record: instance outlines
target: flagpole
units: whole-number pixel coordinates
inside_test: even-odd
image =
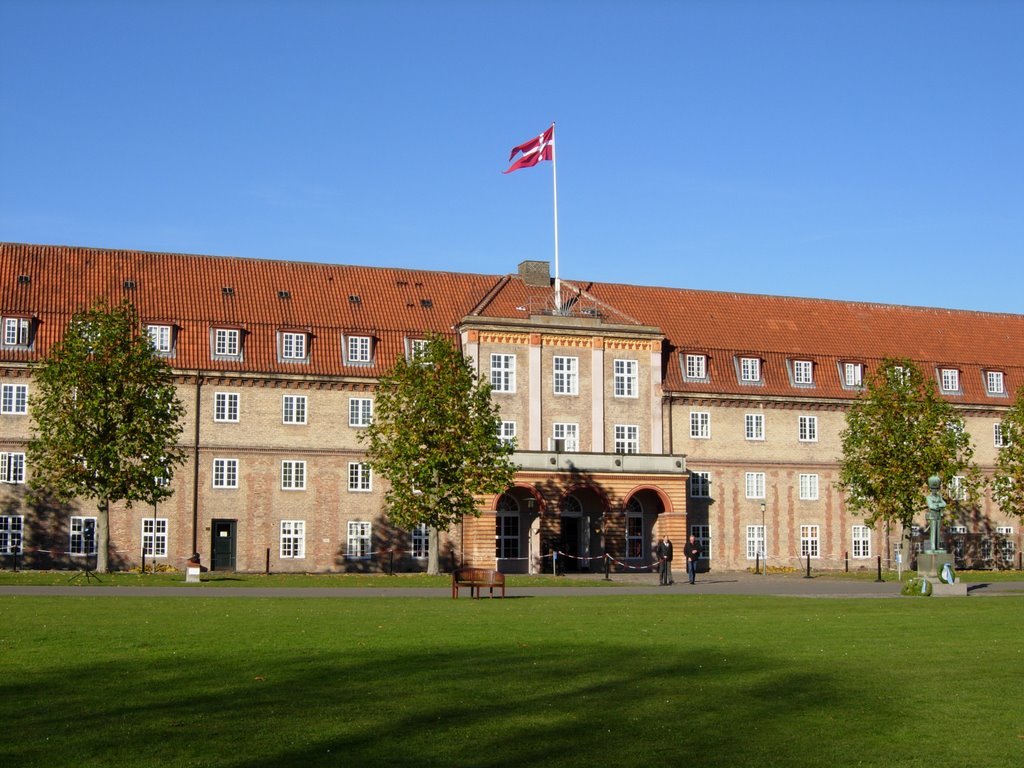
[[[557,145],[554,139],[554,122],[552,122],[552,147],[553,193],[554,233],[555,295],[556,314],[561,314],[562,310],[559,269],[558,230],[557,195],[557,163],[556,159],[557,149]]]

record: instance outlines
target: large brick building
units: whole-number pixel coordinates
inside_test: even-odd
[[[487,275],[0,243],[0,552],[27,567],[81,566],[91,552],[95,513],[91,501],[62,505],[29,497],[24,450],[30,431],[31,366],[58,339],[72,314],[101,297],[133,301],[157,349],[171,364],[187,412],[183,442],[190,459],[173,478],[174,496],[157,507],[111,510],[111,563],[127,568],[147,557],[179,568],[194,550],[216,569],[294,571],[375,570],[395,559],[396,568],[425,566],[426,531],[396,531],[383,514],[381,481],[366,468],[357,434],[372,418],[375,380],[431,332],[452,337],[491,387],[502,414],[502,439],[515,440],[519,472],[507,493],[481,500],[482,514],[443,536],[443,562],[465,562],[521,572],[549,569],[553,551],[568,568],[601,568],[606,555],[620,568],[649,566],[655,537],[667,532],[676,542],[692,531],[703,540],[711,569],[746,568],[765,550],[770,564],[798,566],[809,553],[816,567],[866,566],[890,556],[893,532],[868,529],[848,512],[835,485],[845,413],[867,375],[886,356],[911,357],[963,413],[982,470],[992,471],[1000,442],[999,422],[1024,380],[1024,316],[570,281],[561,282],[561,306],[556,308],[547,262],[524,262],[511,274]],[[962,557],[990,564],[1014,562],[1020,533],[987,498],[950,531]]]

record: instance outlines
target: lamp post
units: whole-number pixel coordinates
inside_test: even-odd
[[[762,575],[767,575],[767,555],[765,519],[766,505],[763,500],[760,504],[760,508],[762,520],[762,571]]]

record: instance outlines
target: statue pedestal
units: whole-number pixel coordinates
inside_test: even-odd
[[[956,583],[952,584],[945,584],[940,581],[939,575],[947,562],[952,568],[954,564],[954,555],[946,552],[922,552],[917,555],[917,572],[919,577],[926,578],[932,583],[932,596],[967,596],[967,586],[957,578]]]

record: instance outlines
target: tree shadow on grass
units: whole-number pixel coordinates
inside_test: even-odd
[[[865,733],[852,716],[865,694],[848,681],[796,662],[782,664],[753,650],[737,653],[706,645],[681,651],[670,644],[604,645],[599,638],[574,638],[517,644],[505,638],[474,647],[395,651],[367,640],[348,648],[298,653],[284,646],[268,655],[241,657],[225,666],[224,657],[193,649],[176,658],[156,640],[126,640],[126,663],[93,664],[79,658],[58,672],[6,679],[0,687],[0,710],[9,731],[3,750],[6,765],[322,766],[636,766],[651,762],[708,766],[771,765],[785,755],[772,750],[792,742],[794,729],[817,723],[821,731],[803,736],[842,742],[851,750]],[[815,765],[803,748],[795,748],[788,764]],[[879,704],[883,718],[895,714]]]

